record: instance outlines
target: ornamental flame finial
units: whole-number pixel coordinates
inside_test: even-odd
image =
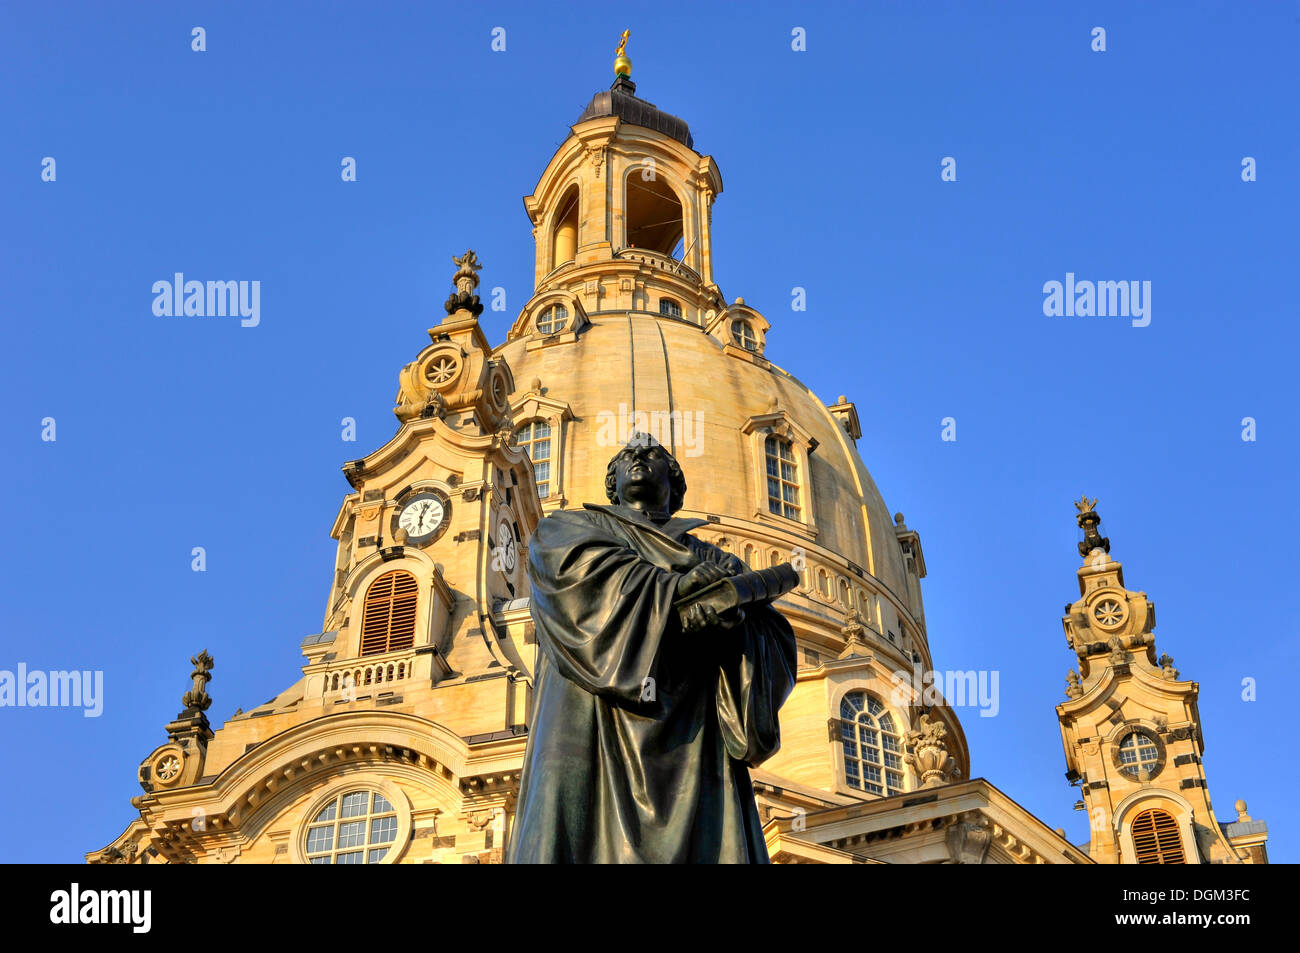
[[[450,316],[460,309],[469,310],[476,319],[482,313],[483,307],[475,291],[479,283],[478,273],[482,266],[475,252],[471,248],[463,256],[457,257],[453,256],[452,261],[459,267],[453,277],[456,289],[443,305]]]
[[[210,707],[212,699],[206,691],[206,685],[212,678],[211,672],[215,665],[212,657],[205,649],[190,660],[195,670],[191,673],[192,683],[191,690],[184,694],[182,701],[185,710],[191,712],[201,712]]]
[[[482,266],[477,257],[476,253],[471,249],[462,256],[452,258],[453,263],[459,266],[453,277],[458,293],[472,293],[479,283],[478,272]]]
[[[1095,498],[1089,501],[1086,494],[1078,501],[1073,501],[1078,513],[1076,520],[1078,525],[1084,532],[1084,540],[1077,545],[1080,556],[1086,558],[1092,553],[1099,550],[1106,553],[1110,553],[1110,542],[1108,538],[1101,535],[1098,529],[1101,519],[1094,508],[1098,502]]]

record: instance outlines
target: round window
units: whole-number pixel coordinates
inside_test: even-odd
[[[1164,747],[1155,735],[1145,730],[1132,730],[1123,736],[1115,752],[1115,766],[1125,775],[1135,780],[1144,781],[1151,779],[1162,769],[1164,760]]]

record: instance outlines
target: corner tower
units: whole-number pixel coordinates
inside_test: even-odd
[[[1110,557],[1110,540],[1102,534],[1096,502],[1086,497],[1075,503],[1083,536],[1078,548],[1084,564],[1077,570],[1080,598],[1065,607],[1063,623],[1068,644],[1077,657],[1079,669],[1067,672],[1067,701],[1057,706],[1067,763],[1067,779],[1083,791],[1079,807],[1088,811],[1091,859],[1105,864],[1266,863],[1266,825],[1247,816],[1245,802],[1237,801],[1237,819],[1220,824],[1213,813],[1202,760],[1205,745],[1197,702],[1199,687],[1195,681],[1182,680],[1171,656],[1155,654],[1155,606],[1144,593],[1125,588],[1122,564]]]

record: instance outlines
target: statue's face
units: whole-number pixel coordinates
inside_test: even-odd
[[[626,505],[639,505],[666,512],[671,495],[671,479],[668,453],[656,445],[630,447],[622,451],[615,465],[616,492],[619,500]]]

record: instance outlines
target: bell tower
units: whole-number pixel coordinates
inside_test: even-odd
[[[1220,824],[1213,813],[1202,760],[1205,744],[1197,702],[1199,685],[1181,678],[1169,654],[1155,654],[1155,607],[1145,593],[1126,589],[1122,565],[1110,556],[1110,540],[1102,534],[1096,502],[1085,497],[1074,504],[1083,539],[1077,548],[1084,564],[1077,570],[1080,598],[1065,607],[1064,626],[1067,642],[1077,659],[1078,669],[1067,672],[1066,701],[1057,706],[1067,764],[1067,780],[1081,788],[1082,798],[1075,807],[1088,812],[1091,859],[1101,863],[1266,863],[1266,824],[1251,820],[1239,800],[1237,820]]]

